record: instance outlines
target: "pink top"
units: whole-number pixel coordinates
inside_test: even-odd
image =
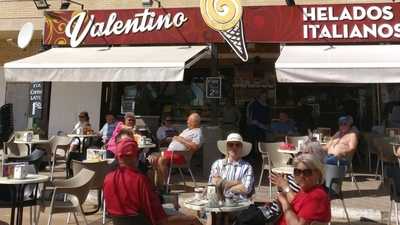
[[[107,150],[113,152],[115,155],[116,153],[116,146],[117,148],[116,139],[117,136],[123,128],[124,127],[124,123],[122,122],[118,122],[118,123],[107,145]]]

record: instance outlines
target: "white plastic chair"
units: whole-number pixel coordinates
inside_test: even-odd
[[[167,192],[169,191],[170,181],[171,179],[172,169],[178,169],[184,184],[186,187],[186,184],[185,179],[183,174],[182,169],[187,169],[189,172],[193,182],[195,188],[196,186],[196,182],[193,174],[191,170],[191,160],[194,153],[192,151],[186,150],[188,151],[179,151],[178,155],[179,154],[183,155],[183,156],[185,159],[185,164],[179,165],[173,164],[173,158],[174,154],[176,154],[174,150],[172,153],[171,160],[170,162],[168,175],[166,187],[167,187]]]
[[[65,136],[52,136],[49,143],[50,147],[50,152],[49,152],[52,158],[51,163],[50,175],[50,179],[52,182],[54,175],[54,171],[56,162],[57,150],[59,150],[60,149],[65,151],[65,159],[66,161],[67,153],[70,143],[72,139],[72,138]]]
[[[259,147],[260,151],[265,152],[268,154],[268,163],[270,171],[274,168],[282,167],[286,167],[287,163],[290,158],[289,154],[284,154],[277,151],[278,150],[280,145],[285,143],[283,142],[277,142],[273,143],[259,143]],[[272,198],[272,184],[270,176],[269,178],[269,196],[271,200]]]

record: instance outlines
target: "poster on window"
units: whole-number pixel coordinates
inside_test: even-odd
[[[222,88],[222,78],[220,77],[207,77],[206,82],[206,97],[209,98],[221,98],[222,96],[221,92]]]
[[[43,83],[41,82],[33,82],[31,83],[30,92],[30,110],[30,115],[32,118],[36,118],[41,119],[42,113],[42,103],[43,87]]]

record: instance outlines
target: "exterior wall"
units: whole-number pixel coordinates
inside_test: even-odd
[[[16,34],[11,42],[4,39],[0,38],[0,106],[6,103],[12,103],[14,112],[14,126],[16,130],[25,130],[28,124],[29,96],[29,83],[8,83],[6,84],[4,76],[3,64],[7,62],[30,56],[36,54],[39,50],[40,44],[40,40],[32,40],[29,46],[25,50],[19,49],[16,45]]]
[[[6,89],[6,85],[4,77],[4,71],[2,67],[0,67],[0,106],[5,104],[5,97]]]
[[[54,82],[51,89],[49,131],[49,136],[56,135],[58,131],[62,131],[67,134],[71,132],[74,126],[77,122],[77,115],[82,111],[88,111],[90,118],[90,122],[94,130],[98,130],[99,126],[100,116],[101,94],[102,86],[102,82],[92,83]]]

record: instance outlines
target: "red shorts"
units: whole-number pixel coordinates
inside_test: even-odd
[[[186,160],[183,155],[179,154],[176,150],[175,152],[168,150],[167,150],[163,152],[163,157],[169,160],[170,163],[172,157],[172,160],[173,164],[180,165],[182,165],[186,163]]]

